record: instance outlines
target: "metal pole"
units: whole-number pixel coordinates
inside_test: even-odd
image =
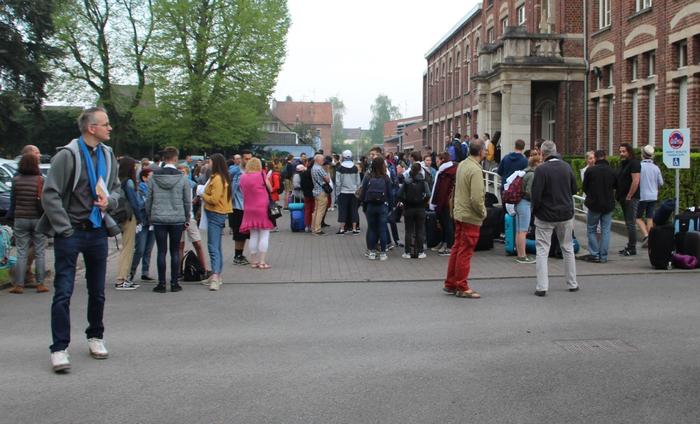
[[[675,213],[676,215],[679,213],[679,209],[680,183],[680,170],[676,167],[675,174],[675,194],[676,198],[675,205]]]

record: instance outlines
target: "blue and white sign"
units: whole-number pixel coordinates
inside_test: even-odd
[[[690,168],[690,144],[691,146],[690,131],[687,127],[683,129],[663,129],[663,161],[667,168],[672,169],[686,169]]]

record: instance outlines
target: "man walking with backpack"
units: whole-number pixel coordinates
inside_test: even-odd
[[[104,144],[110,137],[111,128],[107,114],[102,108],[90,108],[83,111],[77,121],[81,136],[58,150],[52,161],[52,166],[43,188],[42,205],[45,212],[37,225],[37,230],[54,238],[55,267],[54,294],[51,310],[51,326],[52,330],[51,361],[54,372],[65,372],[71,368],[70,359],[67,351],[70,341],[70,302],[74,287],[78,254],[82,254],[84,259],[88,294],[87,312],[89,325],[86,331],[90,355],[96,359],[105,359],[109,356],[103,338],[104,329],[103,316],[105,297],[104,293],[108,250],[108,228],[116,225],[105,212],[116,208],[118,201],[117,190],[120,186],[117,174],[118,166],[111,148]]]

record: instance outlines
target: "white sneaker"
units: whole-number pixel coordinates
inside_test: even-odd
[[[51,358],[50,358],[52,366],[54,372],[59,373],[67,371],[71,368],[70,360],[70,356],[66,350],[51,352]]]
[[[93,358],[98,359],[104,359],[108,358],[108,352],[104,343],[104,339],[93,338],[88,339],[88,343],[90,354]]]
[[[386,261],[388,258],[387,254],[385,252],[381,252],[379,255],[379,260],[382,261]]]
[[[446,243],[440,242],[439,244],[431,248],[431,251],[437,251],[442,250],[445,244]]]
[[[404,253],[400,256],[405,259],[410,259],[411,257],[411,255],[407,253]]]
[[[210,284],[209,289],[211,291],[218,291],[221,285],[221,280],[219,279],[212,279]]]
[[[371,251],[370,251],[367,256],[368,259],[371,260],[375,260],[377,257],[376,253]]]
[[[425,252],[421,252],[418,254],[418,258],[421,259],[425,259],[427,256]]]

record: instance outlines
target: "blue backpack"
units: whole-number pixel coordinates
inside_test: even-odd
[[[387,184],[385,178],[371,178],[368,183],[364,201],[370,203],[380,204],[386,202],[387,197],[386,188]]]

